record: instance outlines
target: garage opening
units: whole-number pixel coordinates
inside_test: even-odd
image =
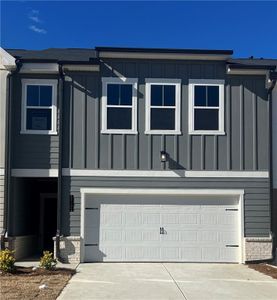
[[[240,209],[238,196],[230,195],[199,196],[193,195],[189,196],[179,195],[104,195],[86,194],[84,198],[84,209],[83,216],[84,220],[83,237],[84,241],[83,248],[84,255],[83,260],[87,262],[101,261],[106,262],[159,262],[163,261],[182,262],[229,262],[236,263],[240,261],[241,247]]]

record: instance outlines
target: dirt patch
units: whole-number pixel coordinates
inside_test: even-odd
[[[273,277],[271,278],[277,279],[277,268],[269,265],[267,264],[262,263],[260,264],[249,264],[248,267],[264,274]]]
[[[75,270],[65,269],[58,268],[58,269],[52,271],[48,271],[43,269],[38,269],[34,271],[30,268],[18,267],[13,274],[3,273],[0,274],[0,299],[43,299],[52,300],[56,299],[63,289],[69,280],[75,272]],[[45,284],[48,288],[40,290],[39,286]]]

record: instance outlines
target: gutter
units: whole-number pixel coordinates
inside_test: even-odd
[[[61,226],[61,219],[62,197],[62,159],[63,137],[63,111],[64,89],[64,74],[62,65],[60,63],[59,68],[59,92],[58,96],[59,104],[59,137],[59,157],[58,178],[58,187],[57,208],[57,227],[55,240],[56,240],[55,246],[56,258],[60,261],[61,261],[60,252],[60,248]]]
[[[10,209],[10,175],[11,153],[11,123],[12,125],[11,119],[12,85],[12,76],[16,74],[20,71],[22,65],[17,59],[16,63],[16,67],[14,70],[10,70],[6,80],[7,84],[6,89],[6,126],[5,130],[6,130],[5,134],[6,138],[5,147],[5,172],[4,195],[4,220],[3,224],[4,224],[0,239],[1,240],[0,249],[5,249],[5,237],[7,237],[9,233]]]

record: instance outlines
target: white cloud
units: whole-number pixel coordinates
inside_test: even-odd
[[[30,28],[29,29],[37,33],[44,34],[48,33],[47,32],[46,30],[42,28],[38,28],[37,26],[33,25],[32,25],[28,27]]]
[[[42,23],[44,22],[40,19],[39,14],[40,13],[39,10],[31,9],[33,10],[30,10],[28,15],[28,19],[37,24]],[[29,26],[30,27],[28,28],[34,32],[41,34],[45,34],[48,32],[43,28],[39,27],[34,24],[33,24]]]

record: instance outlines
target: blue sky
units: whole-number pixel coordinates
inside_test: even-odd
[[[277,58],[276,26],[277,22],[277,2],[250,2],[229,2],[225,1],[219,2],[198,1],[182,2],[164,1],[144,2],[126,1],[122,2],[70,1],[1,1],[1,47],[8,48],[41,49],[52,47],[84,47],[89,48],[97,46],[157,47],[176,48],[223,49],[233,49],[235,57],[247,57],[252,55],[256,57],[272,57]]]

